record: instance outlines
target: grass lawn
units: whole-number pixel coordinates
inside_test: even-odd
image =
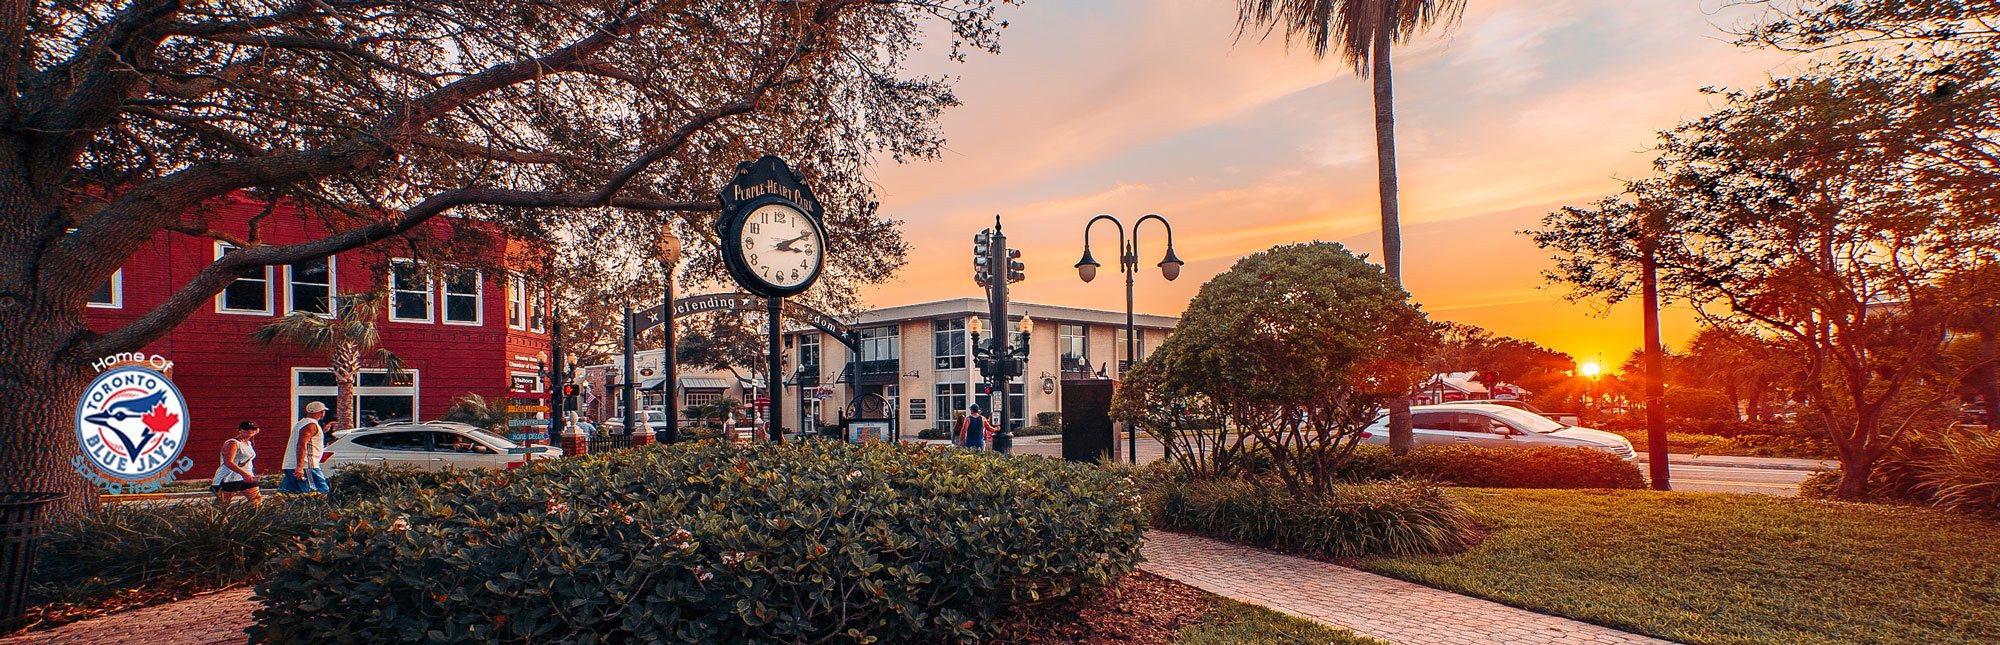
[[[1675,641],[1701,644],[2000,643],[2000,523],[1960,518],[1925,509],[1829,503],[1751,495],[1658,492],[1462,489],[1455,491],[1494,533],[1477,548],[1451,557],[1370,558],[1356,563],[1363,569],[1451,591]]]
[[[1198,624],[1187,627],[1176,635],[1174,645],[1233,645],[1270,644],[1293,645],[1389,645],[1382,641],[1357,635],[1347,631],[1326,626],[1317,622],[1281,613],[1262,607],[1238,602],[1218,597],[1214,609]]]

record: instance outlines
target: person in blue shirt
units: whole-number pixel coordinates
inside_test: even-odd
[[[968,412],[959,425],[955,434],[954,441],[955,445],[970,449],[983,449],[994,427],[983,415],[981,406],[975,404],[970,406]]]

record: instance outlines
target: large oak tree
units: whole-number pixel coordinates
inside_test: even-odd
[[[910,77],[901,70],[926,23],[945,27],[954,58],[965,50],[996,49],[995,0],[121,0],[0,1],[0,489],[72,492],[66,510],[82,504],[84,483],[66,470],[76,449],[66,421],[96,357],[143,348],[197,311],[244,269],[323,257],[415,231],[443,213],[483,219],[566,252],[650,248],[641,237],[676,230],[689,245],[687,279],[718,274],[708,225],[714,192],[737,162],[776,152],[793,161],[829,208],[831,266],[822,288],[834,297],[901,264],[902,243],[892,223],[877,217],[863,171],[875,158],[921,159],[939,150],[938,113],[956,102],[940,79]],[[222,239],[241,247],[188,278],[165,302],[119,329],[90,329],[84,315],[86,298],[146,242],[162,233]],[[261,217],[245,225],[212,218],[209,206],[244,190],[265,201],[300,206],[327,234],[297,244],[266,241]]]

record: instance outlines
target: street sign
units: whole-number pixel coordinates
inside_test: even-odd
[[[529,400],[546,400],[549,394],[541,392],[530,392],[510,391],[505,396],[510,399]]]
[[[507,435],[507,439],[515,441],[546,440],[549,438],[547,433],[515,433]]]
[[[508,421],[508,427],[527,427],[546,426],[550,425],[550,421],[545,419],[514,419]]]
[[[507,449],[508,454],[536,454],[548,452],[548,446],[530,446],[528,447],[516,447]]]
[[[507,407],[506,411],[510,413],[532,413],[547,412],[551,409],[546,405],[511,405]]]

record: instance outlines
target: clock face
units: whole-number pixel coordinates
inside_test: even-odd
[[[812,279],[817,273],[823,257],[824,245],[817,226],[810,218],[792,207],[781,204],[768,204],[754,210],[745,217],[735,242],[744,267],[749,274],[779,290],[796,288]]]

